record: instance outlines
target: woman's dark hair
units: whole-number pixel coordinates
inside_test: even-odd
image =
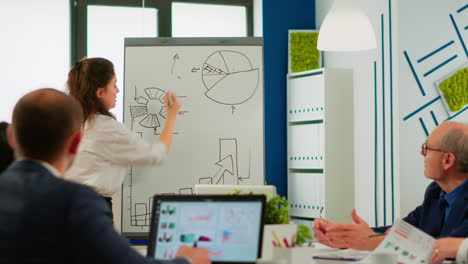
[[[6,128],[10,125],[6,122],[0,122],[0,173],[4,171],[13,161],[14,159],[14,154],[13,150],[8,143],[8,141],[6,135]]]
[[[115,118],[96,95],[98,88],[104,88],[112,79],[115,75],[114,66],[109,60],[102,58],[86,58],[88,59],[83,59],[74,66],[70,71],[68,75],[67,86],[68,93],[77,99],[83,109],[84,119],[85,122],[95,114],[102,114]]]

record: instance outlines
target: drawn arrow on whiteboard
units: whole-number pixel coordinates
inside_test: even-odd
[[[240,176],[238,178],[239,181],[242,181],[246,179],[250,179],[250,175],[251,161],[251,151],[249,148],[249,164],[248,177],[244,177]]]
[[[176,53],[173,58],[173,64],[171,70],[171,74],[173,74],[174,67],[176,63],[177,60],[179,60],[179,55]]]
[[[233,168],[234,170],[234,167],[232,155],[228,155],[223,159],[214,164],[220,166],[220,168],[213,178],[213,181],[215,184],[224,183],[224,173],[227,172],[231,174],[232,175],[234,175]]]
[[[137,91],[136,84],[134,88],[135,88],[134,97],[135,102],[137,99]]]
[[[241,182],[242,181],[246,179],[250,179],[250,177],[240,177],[238,178]]]

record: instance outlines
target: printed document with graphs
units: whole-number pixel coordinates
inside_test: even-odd
[[[435,243],[435,239],[431,236],[401,219],[397,219],[389,231],[386,237],[382,242],[375,250],[375,252],[393,252],[397,254],[398,258],[398,263],[406,264],[419,263],[430,263],[433,245]]]

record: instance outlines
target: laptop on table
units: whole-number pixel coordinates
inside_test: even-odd
[[[155,259],[171,259],[175,257],[180,246],[208,248],[213,263],[240,263],[244,264],[255,263],[261,256],[261,249],[263,233],[263,219],[265,203],[265,195],[154,195],[148,249],[148,256]]]

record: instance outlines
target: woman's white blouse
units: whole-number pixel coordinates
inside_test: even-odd
[[[78,150],[78,153],[71,167],[65,174],[65,179],[87,185],[93,188],[103,196],[110,197],[119,190],[130,165],[141,166],[153,166],[163,164],[167,158],[167,152],[165,144],[155,140],[154,144],[146,142],[133,133],[121,123],[108,116],[97,114],[90,121],[85,123],[84,135]]]

